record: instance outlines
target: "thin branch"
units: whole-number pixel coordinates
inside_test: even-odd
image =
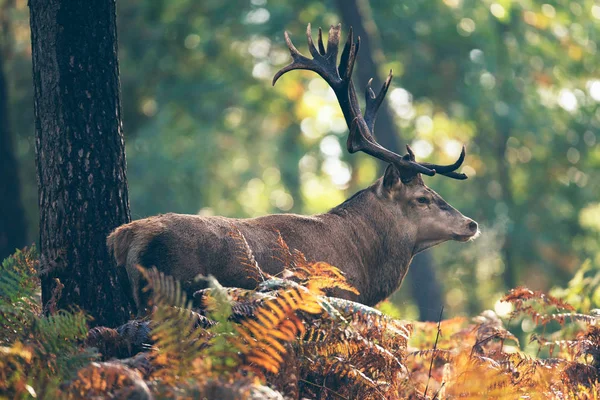
[[[435,351],[437,350],[437,346],[441,331],[441,322],[444,308],[442,305],[440,312],[440,314],[438,320],[438,324],[436,337],[433,350],[433,355],[435,355]],[[427,384],[424,393],[424,397],[426,397],[431,377],[432,369],[435,356],[432,356],[429,369]]]
[[[439,399],[438,398],[439,394],[441,391],[445,386],[445,382],[442,382],[441,386],[440,387],[436,393],[435,394],[433,398],[433,400]]]

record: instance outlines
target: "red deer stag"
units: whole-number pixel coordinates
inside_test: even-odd
[[[188,294],[202,287],[193,279],[199,274],[215,276],[223,286],[253,288],[258,284],[240,264],[236,256],[239,244],[230,234],[235,227],[243,234],[263,270],[271,274],[282,272],[283,264],[276,258],[278,233],[291,248],[298,249],[310,260],[327,262],[339,268],[361,294],[357,295],[346,292],[333,294],[369,305],[373,305],[388,297],[400,286],[414,255],[430,247],[449,240],[466,241],[474,238],[478,232],[478,224],[460,213],[424,184],[420,174],[432,176],[437,173],[455,179],[466,179],[466,175],[456,172],[465,158],[464,146],[459,158],[454,164],[446,166],[416,162],[412,150],[407,145],[408,155],[401,156],[379,145],[373,135],[376,114],[387,92],[392,76],[391,71],[377,96],[368,84],[366,91],[366,109],[363,117],[351,77],[361,39],[354,41],[351,28],[338,67],[337,62],[340,26],[330,28],[326,50],[319,28],[318,49],[314,45],[309,24],[307,31],[309,49],[314,59],[306,58],[295,48],[286,32],[284,36],[294,61],[274,75],[273,84],[286,72],[297,69],[304,69],[316,72],[333,88],[350,131],[347,146],[350,153],[362,151],[389,164],[383,176],[368,188],[360,191],[327,213],[311,216],[284,214],[245,219],[174,214],[166,214],[138,220],[117,228],[108,238],[108,245],[118,265],[126,267],[132,286],[134,299],[140,311],[144,308],[141,277],[135,265],[152,266],[179,279]]]

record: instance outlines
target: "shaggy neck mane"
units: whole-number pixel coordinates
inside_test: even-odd
[[[328,214],[331,214],[341,216],[347,215],[354,207],[358,203],[367,195],[370,188],[366,188],[357,192],[349,198],[344,201],[344,202],[328,211]]]

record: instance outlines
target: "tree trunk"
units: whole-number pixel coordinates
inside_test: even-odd
[[[0,262],[14,252],[16,248],[20,248],[26,245],[27,237],[27,225],[21,200],[18,167],[14,152],[9,122],[8,107],[8,89],[3,67],[4,63],[4,48],[0,45],[0,206]]]
[[[509,105],[512,111],[502,116],[494,113],[495,128],[497,133],[496,150],[498,180],[502,188],[502,199],[508,211],[508,225],[501,251],[505,268],[503,276],[505,287],[509,289],[515,288],[519,282],[518,273],[512,240],[513,214],[516,207],[513,194],[509,163],[506,157],[508,140],[513,134],[515,114],[521,110],[522,100],[520,93],[514,86],[511,76],[513,72],[511,68],[509,50],[505,42],[505,36],[510,28],[490,15],[496,29],[496,47],[498,90],[498,98],[505,104]],[[513,21],[518,21],[519,17],[515,17]]]
[[[438,321],[441,310],[444,304],[442,289],[439,279],[437,277],[432,256],[430,251],[425,251],[414,257],[407,275],[409,285],[411,286],[412,295],[419,309],[419,317],[421,321]]]
[[[132,308],[129,292],[129,283],[122,271],[118,271],[106,248],[106,236],[116,227],[130,221],[123,133],[121,121],[116,29],[116,0],[77,1],[73,0],[30,0],[36,134],[36,159],[39,191],[42,300],[46,311],[79,307],[94,317],[93,325],[115,326],[126,321]]]
[[[347,29],[352,26],[355,34],[361,38],[360,54],[357,61],[358,92],[361,93],[363,88],[367,85],[369,79],[373,78],[373,89],[378,92],[381,82],[378,65],[385,63],[385,57],[379,41],[379,35],[376,25],[372,18],[370,5],[368,0],[336,0],[339,12]],[[424,321],[436,321],[439,317],[440,308],[443,304],[442,299],[441,286],[436,276],[432,258],[430,253],[427,251],[420,254],[413,260],[407,276],[415,300],[419,309],[420,319]],[[379,111],[377,121],[378,142],[383,146],[395,152],[400,152],[401,145],[399,132],[389,108],[384,106]]]

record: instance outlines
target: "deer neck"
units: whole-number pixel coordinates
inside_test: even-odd
[[[342,229],[347,246],[352,257],[348,266],[339,266],[348,276],[361,293],[360,301],[366,304],[373,305],[390,296],[400,285],[407,271],[412,258],[416,239],[416,229],[411,229],[410,225],[403,215],[390,209],[377,198],[371,187],[358,193],[339,206],[333,209],[327,214],[331,218],[336,218]]]

